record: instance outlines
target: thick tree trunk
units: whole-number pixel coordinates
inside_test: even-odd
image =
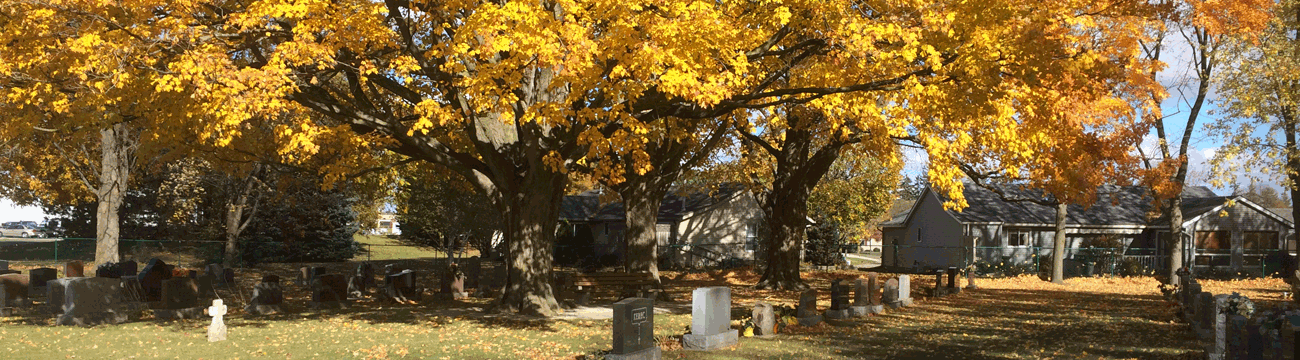
[[[666,191],[653,188],[648,184],[640,183],[624,187],[620,193],[624,202],[626,213],[625,223],[626,227],[625,236],[626,245],[625,252],[625,271],[630,272],[649,272],[658,280],[659,274],[657,265],[658,241],[656,227],[658,216],[659,208]]]
[[[510,187],[501,187],[500,198],[497,202],[505,216],[505,228],[507,248],[507,278],[504,290],[494,310],[500,312],[520,313],[545,316],[554,316],[562,310],[556,300],[552,286],[552,268],[555,233],[566,179],[563,174],[537,169],[521,177],[519,183],[498,185],[515,185]]]
[[[1183,267],[1184,249],[1185,247],[1183,230],[1181,226],[1183,219],[1183,215],[1181,209],[1181,193],[1169,201],[1170,210],[1168,210],[1170,221],[1170,238],[1168,242],[1170,256],[1168,272],[1169,284],[1179,284],[1180,282],[1178,271]]]
[[[119,212],[123,204],[129,179],[130,163],[130,145],[126,125],[119,123],[101,131],[101,158],[100,185],[96,193],[98,203],[96,215],[96,249],[95,262],[101,264],[120,261],[119,245],[120,237]]]
[[[1068,204],[1062,203],[1057,205],[1056,214],[1055,232],[1053,246],[1053,257],[1051,282],[1059,284],[1064,284],[1064,267],[1065,247],[1067,239],[1066,232],[1066,221],[1068,213]]]
[[[803,248],[806,233],[808,192],[798,188],[794,189],[787,187],[774,187],[764,207],[764,211],[769,213],[770,237],[767,248],[767,263],[762,277],[756,286],[760,289],[774,289],[801,290],[809,288],[801,279],[800,271],[800,252]]]

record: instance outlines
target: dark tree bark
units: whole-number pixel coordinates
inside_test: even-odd
[[[567,180],[565,174],[537,169],[518,178],[518,182],[498,193],[495,201],[504,214],[505,220],[507,257],[506,261],[508,268],[504,290],[493,311],[551,316],[562,310],[555,298],[552,280],[553,248],[561,201],[564,195],[564,187]]]
[[[647,187],[645,182],[622,187],[619,191],[624,200],[626,215],[625,223],[626,227],[625,234],[626,244],[624,269],[628,272],[650,272],[658,281],[659,275],[657,263],[658,243],[656,227],[660,205],[668,190],[667,187]]]
[[[1296,114],[1291,106],[1283,106],[1280,113],[1283,121],[1283,130],[1287,152],[1286,166],[1288,179],[1290,183],[1290,195],[1292,203],[1292,213],[1293,219],[1300,219],[1300,206],[1297,206],[1300,201],[1300,150],[1297,146],[1296,136],[1297,128]],[[1283,254],[1289,258],[1284,274],[1289,278],[1296,271],[1297,263],[1296,259],[1288,251]],[[1293,237],[1290,248],[1300,251],[1300,225],[1293,224]],[[1300,224],[1300,220],[1295,223]]]
[[[808,129],[824,119],[820,114],[797,115],[792,112],[786,116],[789,127],[784,134],[784,140],[775,145],[756,135],[743,130],[739,130],[744,139],[764,150],[775,159],[776,165],[771,187],[761,198],[763,211],[770,230],[770,238],[766,239],[766,266],[756,288],[769,289],[802,290],[809,286],[800,279],[800,254],[805,240],[807,221],[807,203],[809,195],[824,175],[828,172],[843,148],[856,140],[847,141],[819,139],[826,142],[814,151],[814,142],[819,141]]]
[[[1053,258],[1051,282],[1059,284],[1064,284],[1064,268],[1065,244],[1067,240],[1066,233],[1066,222],[1068,215],[1068,205],[1064,203],[1056,204],[1056,218],[1053,248]]]

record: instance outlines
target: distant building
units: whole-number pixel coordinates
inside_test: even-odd
[[[398,227],[398,223],[396,219],[396,214],[390,213],[381,213],[378,214],[376,226],[372,233],[378,235],[400,235],[401,231]]]
[[[964,266],[975,261],[1025,263],[1051,254],[1055,232],[1055,208],[1028,202],[1008,202],[989,189],[967,183],[963,193],[970,206],[960,211],[945,209],[942,204],[945,199],[928,187],[910,211],[900,214],[882,225],[884,238],[882,262],[885,266],[924,269]],[[1294,238],[1292,220],[1239,196],[1218,196],[1206,187],[1190,186],[1184,189],[1182,206],[1183,222],[1179,225],[1185,235],[1184,263],[1196,270],[1259,271],[1266,258],[1291,250],[1287,246]],[[1163,268],[1168,260],[1169,219],[1154,206],[1145,188],[1110,186],[1104,188],[1095,204],[1087,208],[1076,205],[1069,205],[1066,229],[1066,257],[1070,260],[1088,260],[1090,253],[1086,247],[1096,244],[1114,244],[1124,259],[1135,259],[1152,268]],[[1031,197],[1040,192],[1007,185],[1000,191],[1019,197]]]
[[[759,204],[751,194],[739,185],[725,185],[713,192],[699,192],[685,195],[669,194],[662,201],[656,226],[659,256],[662,261],[688,266],[710,266],[730,259],[753,260],[763,215]],[[622,258],[625,248],[625,211],[622,202],[601,204],[598,191],[590,191],[565,197],[561,209],[561,221],[575,231],[590,232],[594,241],[593,247],[597,255],[613,255]]]

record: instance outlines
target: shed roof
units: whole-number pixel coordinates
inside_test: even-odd
[[[1163,222],[1146,188],[1138,186],[1103,186],[1098,192],[1098,200],[1090,206],[1068,205],[1067,224],[1078,226],[1139,226]],[[1007,201],[990,189],[967,182],[963,192],[970,206],[960,211],[947,211],[961,222],[970,223],[1055,224],[1056,208],[1027,201]],[[1231,197],[1219,197],[1205,186],[1189,186],[1184,189],[1182,207],[1185,218],[1190,218],[1223,205]],[[996,188],[1011,198],[1043,198],[1043,192],[1038,189],[1029,189],[1014,185],[1003,185]],[[898,215],[881,225],[887,227],[902,226],[910,215],[910,211]],[[926,193],[933,193],[945,202],[949,198],[926,189]]]

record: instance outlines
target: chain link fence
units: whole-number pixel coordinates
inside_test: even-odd
[[[881,255],[882,266],[898,268],[918,268],[958,266],[964,268],[973,266],[976,273],[982,276],[1010,276],[1051,273],[1053,248],[1034,246],[1008,247],[977,247],[902,245],[883,245]],[[1167,269],[1169,256],[1165,250],[1150,248],[1069,247],[1065,249],[1064,270],[1067,276],[1145,276],[1163,274]],[[1278,249],[1196,249],[1185,255],[1184,264],[1201,277],[1264,277],[1277,275],[1291,263],[1291,253]]]

